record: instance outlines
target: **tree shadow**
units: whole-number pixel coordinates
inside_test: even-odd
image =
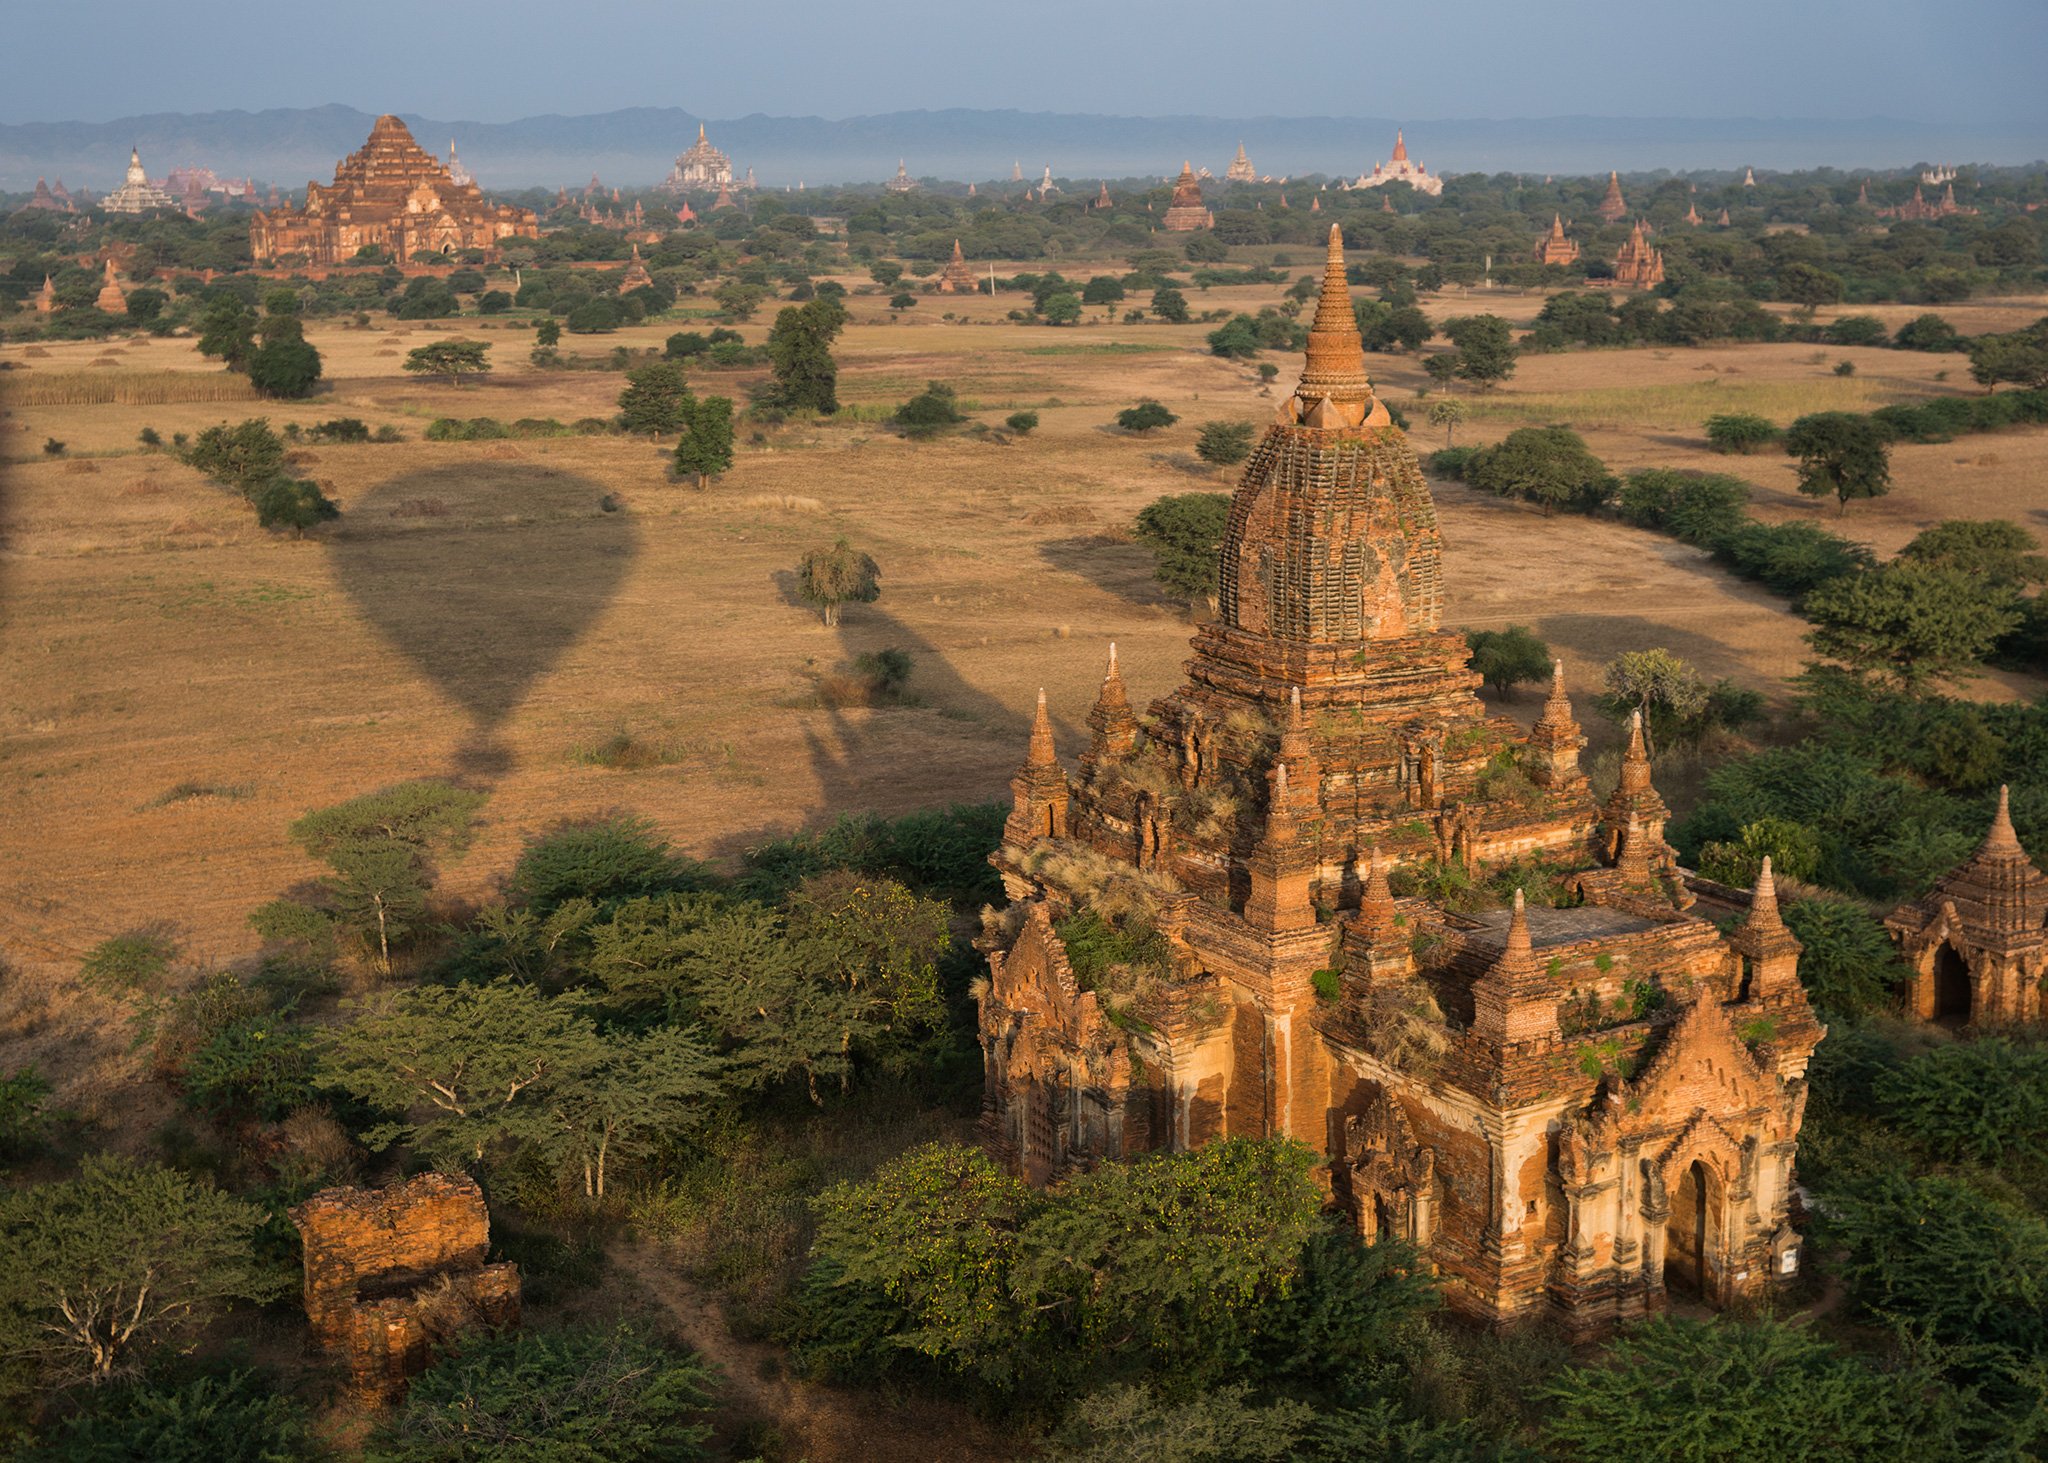
[[[625,579],[638,546],[638,528],[596,481],[539,466],[494,461],[421,470],[386,480],[357,499],[323,540],[338,580],[364,619],[436,689],[462,706],[472,720],[471,736],[454,756],[458,775],[486,780],[503,774],[513,762],[495,734],[533,686],[596,621]]]
[[[1156,580],[1154,554],[1142,544],[1097,534],[1047,541],[1039,544],[1040,557],[1052,568],[1081,578],[1103,590],[1137,604],[1168,607],[1186,611],[1186,602],[1165,592]]]

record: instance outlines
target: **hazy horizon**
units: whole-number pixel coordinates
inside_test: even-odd
[[[247,0],[182,5],[169,29],[160,0],[84,0],[16,16],[10,35],[23,54],[92,58],[92,67],[23,67],[0,102],[0,123],[95,123],[142,115],[338,105],[491,122],[675,105],[704,116],[857,117],[956,108],[1150,117],[1163,114],[1241,116],[1557,117],[1852,120],[1874,116],[2048,138],[2048,7],[2034,0],[1861,0],[1852,30],[1836,10],[1728,0],[1703,25],[1697,12],[1634,7],[1617,26],[1615,6],[1590,0],[1463,0],[1427,6],[1304,0],[1273,13],[1215,0],[1128,0],[1120,6],[1049,0],[1025,8],[976,0],[867,0],[853,7],[792,0],[768,27],[748,6],[653,8],[626,0],[584,0],[572,10],[520,0],[488,5],[458,0],[430,10],[379,0],[352,5],[347,29],[380,45],[335,45],[332,12]]]

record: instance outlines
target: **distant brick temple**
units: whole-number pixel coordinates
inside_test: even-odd
[[[1644,289],[1652,288],[1664,281],[1664,268],[1661,251],[1649,245],[1644,224],[1639,220],[1632,229],[1629,237],[1619,248],[1613,262],[1613,282],[1621,286]]]
[[[397,1400],[410,1378],[429,1365],[435,1345],[462,1331],[516,1325],[520,1317],[520,1276],[515,1264],[486,1264],[490,1226],[482,1192],[473,1180],[431,1172],[380,1190],[337,1188],[322,1191],[289,1212],[303,1242],[305,1306],[316,1342],[345,1361],[352,1394],[372,1404]]]
[[[1568,265],[1579,257],[1579,245],[1567,235],[1560,215],[1554,215],[1552,228],[1549,233],[1538,240],[1534,250],[1535,262],[1546,265]]]
[[[1200,184],[1190,163],[1184,161],[1183,169],[1176,182],[1162,225],[1166,231],[1181,232],[1198,231],[1212,227],[1213,219],[1204,202]]]
[[[456,184],[445,167],[419,146],[397,116],[385,115],[376,119],[365,146],[341,161],[329,187],[309,182],[304,205],[257,211],[251,226],[251,254],[258,265],[297,255],[314,264],[346,263],[367,245],[386,249],[404,263],[420,252],[479,250],[492,257],[506,238],[537,238],[539,225],[533,211],[485,201],[475,183]]]
[[[995,863],[1014,902],[985,931],[991,975],[980,997],[986,1145],[1034,1183],[1146,1151],[1191,1149],[1222,1135],[1291,1136],[1322,1154],[1331,1200],[1367,1238],[1394,1234],[1422,1248],[1457,1310],[1492,1324],[1550,1312],[1585,1336],[1662,1307],[1673,1290],[1722,1304],[1763,1292],[1799,1266],[1790,1202],[1808,1059],[1823,1034],[1795,974],[1801,946],[1780,920],[1768,865],[1733,935],[1702,918],[1672,851],[1638,727],[1613,796],[1596,807],[1578,761],[1583,739],[1559,678],[1532,731],[1486,713],[1462,635],[1444,630],[1440,530],[1415,453],[1372,391],[1334,228],[1303,374],[1243,472],[1221,548],[1220,617],[1197,631],[1183,686],[1138,716],[1112,652],[1077,770],[1062,767],[1042,698]],[[1444,894],[1515,864],[1547,873],[1556,903],[1484,909]],[[1119,919],[1133,954],[1077,972],[1071,938]]]
[[[1603,197],[1596,209],[1598,216],[1605,222],[1617,222],[1627,216],[1628,210],[1618,179],[1618,172],[1611,171],[1609,184]]]
[[[960,241],[955,239],[950,259],[937,278],[935,289],[940,293],[976,293],[980,285],[972,266],[965,261]]]
[[[1910,970],[1906,1003],[1908,1015],[1923,1021],[1987,1026],[2048,1021],[2042,986],[2048,978],[2048,881],[2022,847],[2010,819],[2008,791],[2002,787],[1991,829],[1976,854],[1939,880],[1926,896],[1896,908],[1884,921]]]

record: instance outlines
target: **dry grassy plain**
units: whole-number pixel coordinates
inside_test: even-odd
[[[655,818],[683,850],[714,857],[838,812],[1002,797],[1038,686],[1046,687],[1068,753],[1077,749],[1106,643],[1117,640],[1134,694],[1148,700],[1176,684],[1190,626],[1151,586],[1148,555],[1123,539],[1133,512],[1161,492],[1228,488],[1192,456],[1195,423],[1269,413],[1253,371],[1206,355],[1203,326],[1020,327],[1001,321],[1012,300],[924,301],[893,322],[877,296],[859,296],[838,353],[846,402],[886,408],[935,378],[953,383],[982,423],[1033,407],[1044,425],[1026,440],[906,443],[869,421],[792,425],[742,443],[736,469],[703,493],[667,480],[664,448],[621,437],[439,445],[419,439],[434,416],[609,416],[620,376],[529,369],[530,332],[477,322],[313,328],[329,381],[312,402],[17,407],[1,416],[0,940],[15,988],[0,1005],[0,1069],[30,1058],[55,1075],[118,1043],[108,1011],[77,992],[68,975],[92,943],[147,921],[169,920],[197,955],[227,961],[252,949],[247,912],[315,872],[284,832],[299,813],[400,779],[461,773],[491,786],[485,834],[444,880],[454,896],[485,895],[531,832],[563,819],[623,807]],[[1705,669],[1777,693],[1802,661],[1801,621],[1672,540],[1577,517],[1546,518],[1450,487],[1440,490],[1453,624],[1530,623],[1565,656],[1574,692],[1590,692],[1602,662],[1625,649],[1664,644]],[[1708,455],[1698,425],[1713,410],[1754,409],[1778,418],[1969,388],[1960,357],[1787,345],[1534,356],[1506,388],[1476,401],[1459,441],[1489,441],[1530,420],[1572,422],[1617,471],[1655,463],[1739,471],[1759,484],[1762,515],[1835,515],[1795,494],[1785,460]],[[246,507],[168,456],[135,450],[139,428],[187,432],[264,410],[276,425],[350,415],[403,431],[403,444],[304,448],[295,471],[328,483],[345,516],[316,540],[292,543],[257,530]],[[2009,516],[2043,530],[2048,433],[2036,429],[1898,450],[1893,497],[1854,509],[1840,526],[1887,551],[1944,516]],[[831,631],[787,598],[783,577],[804,550],[844,532],[882,565],[884,596]],[[185,339],[4,349],[24,377],[64,371],[219,374]],[[891,645],[913,654],[915,706],[831,710],[817,706],[811,676]],[[439,332],[494,341],[497,374],[461,389],[402,376],[403,352]],[[1114,411],[1150,394],[1183,418],[1149,440],[1110,430]],[[1451,296],[1432,304],[1438,316],[1491,309],[1525,323],[1536,296]],[[2045,312],[2033,302],[1947,311],[1964,331],[2007,327]],[[1410,409],[1425,379],[1412,359],[1374,359],[1388,399]],[[584,353],[654,344],[686,320],[567,343]],[[585,754],[623,729],[654,765],[607,768]],[[1192,296],[1196,309],[1271,304],[1270,286]],[[756,372],[696,371],[697,389],[738,396]],[[39,451],[51,435],[69,444],[62,461]]]

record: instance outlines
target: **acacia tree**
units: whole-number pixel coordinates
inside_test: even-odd
[[[1202,424],[1197,434],[1196,453],[1203,461],[1219,466],[1230,466],[1242,462],[1250,453],[1255,431],[1254,423],[1234,421],[1210,421]]]
[[[1446,448],[1453,446],[1453,434],[1456,425],[1465,419],[1466,411],[1464,403],[1452,397],[1440,397],[1430,405],[1428,420],[1432,425],[1441,426],[1446,430]]]
[[[1848,500],[1882,497],[1890,491],[1889,458],[1883,431],[1868,417],[1859,413],[1827,412],[1807,415],[1794,421],[1785,434],[1786,451],[1799,459],[1797,469],[1799,492],[1813,497],[1837,496],[1840,513],[1845,513]]]
[[[0,1353],[35,1360],[54,1379],[105,1382],[144,1348],[189,1333],[233,1300],[266,1301],[290,1288],[289,1277],[257,1260],[253,1237],[264,1220],[262,1209],[173,1170],[112,1155],[86,1157],[76,1178],[0,1194]]]
[[[1970,673],[1990,655],[1998,640],[2021,623],[2014,593],[1965,570],[1900,559],[1877,569],[1838,576],[1819,585],[1803,600],[1802,611],[1815,627],[1805,637],[1819,654],[1909,693],[1924,689],[1931,681]]]
[[[1504,698],[1511,695],[1516,685],[1545,679],[1550,676],[1553,662],[1549,648],[1525,626],[1512,625],[1501,631],[1467,630],[1465,636],[1471,655],[1471,665],[1495,694]]]
[[[804,601],[818,608],[826,627],[837,627],[840,616],[840,606],[847,602],[871,603],[880,597],[879,568],[872,557],[856,549],[842,535],[831,548],[806,552],[797,568],[797,592]]]
[[[657,1138],[679,1135],[699,1125],[725,1093],[726,1063],[709,1049],[696,1028],[663,1026],[636,1037],[598,1034],[594,1028],[578,1033],[563,1067],[543,1098],[551,1121],[547,1139],[570,1168],[580,1174],[586,1197],[596,1202],[605,1198],[608,1174],[615,1160],[645,1153]]]
[[[1461,379],[1472,381],[1483,390],[1490,389],[1514,373],[1518,353],[1506,321],[1488,313],[1444,321],[1443,332],[1455,345],[1455,373]]]
[[[1698,670],[1666,649],[1654,648],[1622,654],[1606,666],[1603,676],[1611,710],[1618,712],[1632,711],[1641,715],[1646,750],[1655,753],[1655,730],[1658,725],[1674,726],[1706,709],[1709,691]]]
[[[463,376],[488,373],[492,368],[487,356],[490,343],[465,340],[449,340],[435,342],[410,350],[402,367],[407,373],[445,376],[451,384],[458,384]]]

